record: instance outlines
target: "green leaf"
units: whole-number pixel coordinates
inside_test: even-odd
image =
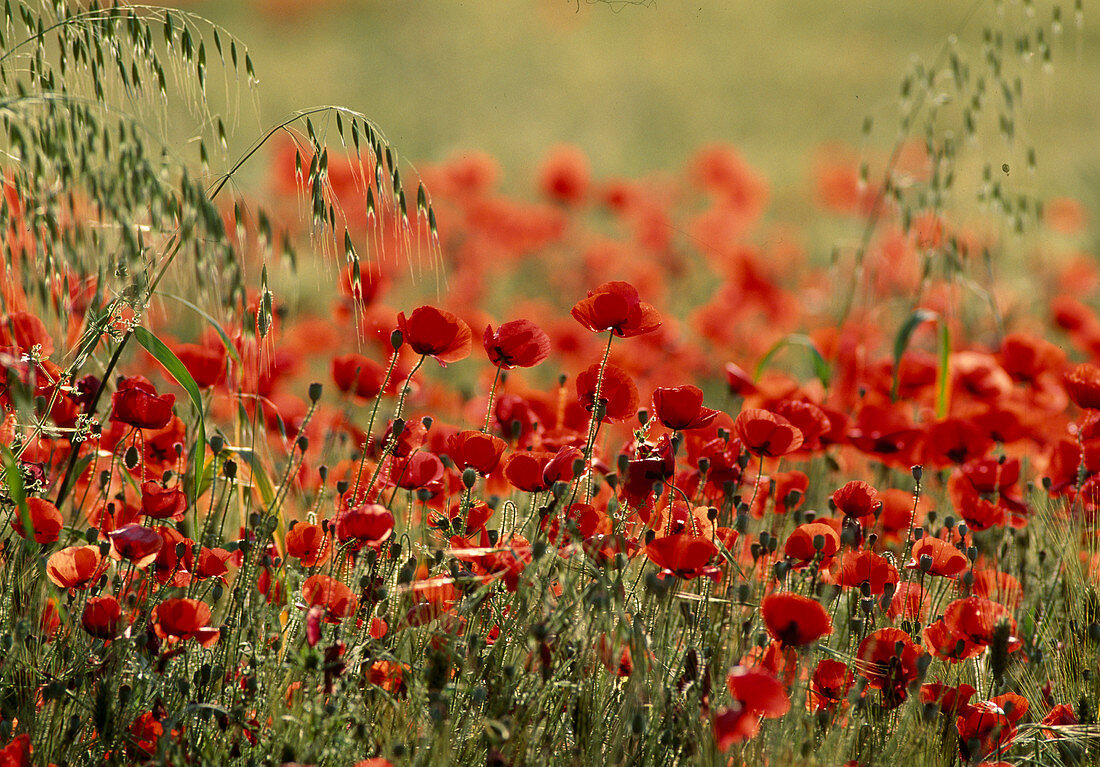
[[[807,336],[799,334],[790,334],[779,341],[768,350],[758,363],[754,372],[754,380],[759,380],[764,370],[770,363],[775,355],[784,348],[791,346],[800,346],[806,348],[810,355],[810,360],[813,368],[814,374],[827,390],[831,376],[831,370],[829,364],[820,353],[812,339]]]
[[[936,312],[925,309],[917,309],[912,313],[899,330],[894,343],[894,366],[891,390],[891,400],[896,401],[898,396],[900,367],[901,360],[917,327],[926,322],[939,320],[939,316]]]
[[[134,338],[156,359],[187,393],[198,415],[198,431],[195,444],[192,450],[192,467],[194,486],[193,502],[197,502],[201,485],[202,463],[205,452],[206,438],[202,400],[198,386],[179,358],[161,341],[144,327],[138,326],[133,329]]]
[[[179,296],[163,292],[158,292],[159,296],[173,299],[193,310],[208,322],[218,334],[227,352],[233,359],[236,363],[241,364],[241,360],[236,348],[226,331],[222,327],[212,316],[191,302]]]
[[[234,452],[248,463],[253,484],[258,488],[265,506],[269,511],[275,499],[274,486],[268,476],[254,451],[248,448],[238,447],[230,447]]]

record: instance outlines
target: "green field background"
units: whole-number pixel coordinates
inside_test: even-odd
[[[192,9],[226,26],[250,46],[260,79],[261,122],[270,123],[293,109],[331,102],[359,109],[376,120],[407,158],[432,162],[471,148],[488,152],[502,162],[508,190],[528,188],[538,161],[551,144],[574,143],[590,156],[596,174],[636,176],[680,167],[703,143],[730,142],[773,181],[779,206],[787,189],[806,185],[815,151],[827,141],[859,146],[864,118],[876,119],[872,142],[887,147],[896,135],[900,82],[914,57],[932,63],[953,34],[965,56],[979,58],[982,30],[998,13],[993,2],[846,0],[713,1],[660,0],[642,5],[545,0],[414,2],[252,0],[248,2],[199,2]],[[1019,144],[1035,145],[1040,167],[1031,182],[1039,193],[1088,196],[1100,168],[1100,24],[1086,5],[1080,25],[1070,4],[1062,9],[1064,28],[1049,72],[1033,63],[1017,128]],[[1014,153],[992,140],[980,152],[997,165]],[[1046,4],[1035,11],[1038,25],[1052,12]],[[1007,12],[1021,12],[1021,3],[1006,3]]]

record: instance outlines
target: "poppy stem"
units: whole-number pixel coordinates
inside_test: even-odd
[[[404,382],[395,408],[393,420],[396,421],[402,417],[405,402],[411,387],[412,378],[421,367],[427,356],[422,354]],[[382,467],[394,448],[399,435],[392,434],[383,447],[377,464],[364,492],[364,496],[370,492],[381,471]],[[352,498],[358,499],[357,491]]]
[[[354,499],[358,498],[358,492],[365,463],[369,450],[372,438],[372,432],[381,400],[395,369],[398,358],[398,349],[394,349],[382,383],[376,396],[368,422],[363,449],[356,475],[356,479],[351,497]]]
[[[584,453],[584,471],[583,475],[585,483],[584,503],[588,503],[591,497],[591,474],[589,466],[599,426],[602,421],[600,403],[605,372],[613,340],[615,336],[614,331],[610,331],[605,349],[599,367],[593,398],[593,406]],[[574,489],[573,497],[577,493]],[[578,477],[578,485],[581,478]]]
[[[487,433],[490,425],[496,389],[500,380],[502,368],[497,365],[494,380],[489,393],[485,420],[481,430],[482,433]]]

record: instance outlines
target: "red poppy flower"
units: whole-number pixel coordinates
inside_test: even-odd
[[[112,397],[113,408],[110,420],[145,429],[159,429],[167,425],[171,419],[175,396],[171,394],[157,395],[156,390],[152,383],[139,375],[122,380]]]
[[[910,451],[914,451],[922,436],[922,430],[913,427],[907,416],[896,407],[868,405],[862,407],[847,433],[847,437],[851,444],[861,451],[884,458],[910,455]]]
[[[840,661],[826,658],[819,661],[811,677],[809,695],[809,707],[811,711],[828,710],[846,702],[847,696],[854,679],[853,673],[847,665]]]
[[[543,467],[543,482],[546,487],[551,487],[557,482],[570,482],[576,477],[574,466],[578,460],[583,458],[583,451],[575,447],[567,445],[560,448]]]
[[[956,635],[950,630],[946,622],[941,618],[926,627],[922,633],[925,645],[931,650],[936,657],[955,663],[978,656],[983,652],[985,646],[971,642],[964,638]]]
[[[164,600],[153,609],[150,620],[158,637],[167,640],[169,644],[194,638],[204,647],[210,647],[218,641],[221,632],[207,625],[211,616],[211,608],[202,601],[194,599],[177,598]]]
[[[92,636],[102,639],[111,639],[118,635],[123,623],[122,607],[114,596],[88,598],[82,613],[81,624],[85,631]]]
[[[1100,368],[1087,363],[1083,363],[1078,365],[1064,377],[1064,383],[1067,394],[1073,402],[1083,409],[1100,410]]]
[[[888,616],[893,619],[927,620],[931,607],[931,596],[918,582],[899,582],[897,586],[887,611]]]
[[[738,666],[732,670],[726,680],[735,705],[718,712],[714,721],[715,740],[719,749],[725,751],[735,743],[753,738],[758,732],[762,717],[779,718],[790,710],[790,701],[786,688],[773,675],[766,671]]]
[[[656,330],[662,323],[660,315],[655,308],[648,304],[640,301],[637,290],[629,283],[618,281],[602,284],[594,290],[588,292],[588,297],[576,303],[572,309],[571,314],[577,321],[590,330],[600,332],[609,330],[621,337],[632,337]]]
[[[803,439],[801,432],[783,417],[762,409],[746,409],[739,414],[734,424],[736,434],[746,449],[754,455],[768,457],[779,457],[796,450],[802,445]]]
[[[164,488],[156,481],[147,481],[141,485],[142,496],[141,501],[142,513],[151,518],[159,520],[171,520],[178,521],[183,519],[187,506],[186,494],[177,487],[173,488]]]
[[[787,646],[803,646],[832,633],[832,623],[829,614],[819,602],[811,598],[787,592],[767,595],[761,603],[760,613],[769,634],[776,640]]]
[[[985,646],[991,644],[998,624],[1008,622],[1011,636],[1016,633],[1016,622],[1008,608],[1001,604],[981,597],[972,596],[951,602],[944,611],[944,622],[953,635],[972,643]],[[1014,643],[1018,649],[1019,641],[1012,636],[1010,640],[1010,649]]]
[[[640,507],[647,506],[656,484],[665,482],[673,476],[675,471],[675,455],[668,434],[662,436],[655,447],[643,442],[638,449],[639,457],[626,461],[626,470],[621,487],[622,496],[632,505]]]
[[[337,579],[321,574],[317,574],[310,577],[303,583],[302,589],[303,599],[309,607],[318,606],[325,610],[326,620],[330,622],[339,622],[344,618],[354,615],[358,607],[358,599],[351,589]]]
[[[917,569],[928,574],[955,578],[969,567],[969,561],[966,556],[953,545],[939,538],[925,536],[915,543],[911,552],[911,557],[906,567],[910,569]]]
[[[590,185],[590,171],[587,158],[578,147],[562,145],[551,149],[539,170],[539,185],[542,193],[552,201],[568,205],[578,205],[584,201]]]
[[[447,441],[446,452],[459,469],[472,468],[479,474],[485,476],[493,472],[499,463],[507,444],[503,439],[474,430],[466,430],[451,436]]]
[[[300,559],[302,567],[315,567],[321,565],[327,560],[330,549],[330,539],[328,535],[320,525],[309,523],[297,523],[288,531],[286,538],[286,555]]]
[[[196,579],[215,578],[220,578],[224,584],[225,576],[228,572],[227,562],[231,557],[230,552],[218,547],[202,547],[199,553],[198,563],[194,562],[193,546],[191,552],[185,556],[185,561]]]
[[[850,481],[833,493],[832,499],[837,508],[847,517],[859,518],[873,515],[881,509],[882,501],[878,500],[877,490],[866,482],[860,481]]]
[[[840,547],[840,538],[835,528],[823,522],[813,522],[800,525],[788,536],[784,546],[784,556],[794,561],[795,567],[804,567],[819,556],[819,568],[827,568]]]
[[[527,451],[513,453],[505,464],[504,474],[507,480],[516,488],[525,492],[541,492],[548,488],[543,472],[550,460],[554,458],[554,454],[546,451]]]
[[[954,418],[941,421],[930,426],[926,434],[925,453],[925,462],[937,466],[945,466],[951,463],[961,464],[981,458],[993,445],[992,439],[969,419]]]
[[[809,477],[804,472],[797,470],[782,472],[775,472],[770,479],[774,481],[774,512],[778,514],[787,514],[799,508],[805,499],[805,495],[809,485]],[[757,503],[752,506],[753,512],[758,518],[763,514],[764,505],[772,494],[770,481],[768,487],[763,487],[757,495]]]
[[[829,432],[831,427],[830,419],[821,408],[810,402],[787,399],[777,404],[774,409],[775,413],[785,418],[803,434],[802,450],[813,450],[819,447],[819,438]]]
[[[993,600],[1012,608],[1018,606],[1023,596],[1023,587],[1019,580],[1010,574],[988,569],[973,569],[974,578],[971,587],[971,594]]]
[[[407,319],[404,313],[398,314],[398,328],[401,332],[404,340],[417,353],[435,358],[442,365],[459,361],[469,356],[472,348],[472,334],[468,325],[454,314],[431,306],[423,306],[414,310]]]
[[[61,589],[75,589],[86,588],[96,581],[107,567],[96,545],[66,547],[56,552],[47,559],[46,572],[50,581]]]
[[[938,705],[941,712],[953,715],[968,709],[970,700],[976,692],[975,688],[964,683],[954,687],[939,683],[928,683],[922,685],[920,689],[920,701],[925,704],[934,703]]]
[[[911,639],[905,631],[893,628],[882,628],[868,635],[861,643],[857,652],[857,671],[868,680],[869,686],[883,691],[883,704],[890,708],[899,705],[907,698],[907,686],[918,677],[918,660],[924,653]]]
[[[892,583],[896,585],[899,581],[899,574],[893,564],[885,557],[866,550],[861,551],[849,551],[843,556],[838,584],[845,587],[860,588],[865,583],[869,585],[871,595],[883,595],[886,583]]]
[[[29,767],[33,764],[31,740],[29,735],[25,733],[15,737],[0,750],[0,765],[7,767]]]
[[[690,579],[704,575],[717,579],[718,571],[716,567],[707,567],[718,551],[717,546],[707,538],[686,533],[654,538],[646,547],[646,554],[657,566],[668,572],[681,578]]]
[[[493,365],[507,370],[516,367],[529,368],[541,363],[549,356],[551,349],[550,337],[531,320],[522,319],[505,322],[495,332],[490,324],[486,327],[483,338],[483,345],[490,361]]]
[[[952,493],[956,510],[971,530],[979,532],[1004,525],[1008,519],[1008,512],[1004,505],[1005,498],[1001,497],[998,501],[990,500],[981,496],[966,483],[949,483],[949,489],[954,489],[958,492]]]
[[[956,725],[959,735],[959,752],[966,763],[976,763],[1001,754],[1010,747],[1017,734],[1015,722],[1004,710],[991,701],[983,701],[971,706],[966,712],[956,718]]]
[[[1001,460],[990,458],[985,458],[966,463],[960,467],[961,474],[970,482],[976,492],[983,494],[989,494],[1006,491],[1014,485],[1019,480],[1021,465],[1018,458],[1008,458]]]
[[[35,346],[39,346],[39,353],[41,357],[48,357],[54,352],[54,342],[48,331],[44,322],[34,314],[24,311],[17,311],[0,318],[0,346],[13,346],[19,351],[25,353],[31,351]]]
[[[362,354],[350,353],[333,358],[331,365],[331,375],[338,389],[344,393],[349,393],[357,397],[368,399],[376,397],[382,390],[386,375],[386,368]]]
[[[466,516],[465,529],[460,529],[463,510],[461,502],[452,503],[445,513],[435,515],[434,520],[435,526],[445,532],[454,531],[461,535],[471,536],[475,533],[484,529],[494,514],[494,509],[485,502],[473,500],[465,512]]]
[[[657,388],[652,395],[652,405],[655,416],[665,427],[675,430],[697,429],[707,427],[720,412],[703,406],[703,392],[692,384],[669,388]]]
[[[424,446],[427,439],[427,428],[421,419],[407,420],[398,437],[393,437],[393,420],[389,422],[382,438],[378,443],[382,445],[391,444],[391,455],[397,458],[406,458]]]
[[[1051,708],[1047,715],[1040,720],[1040,724],[1050,727],[1063,727],[1076,725],[1080,723],[1079,719],[1076,715],[1071,705],[1067,704],[1057,704]],[[1041,731],[1046,739],[1059,738],[1059,733],[1055,730],[1042,729]]]
[[[615,365],[607,364],[604,367],[602,383],[600,387],[600,399],[606,402],[605,417],[609,422],[623,421],[633,417],[637,414],[639,398],[636,386],[628,373]],[[596,362],[578,375],[576,381],[577,398],[586,410],[593,411],[600,365]]]
[[[335,522],[336,537],[342,543],[354,542],[356,549],[366,546],[377,549],[392,535],[395,521],[392,513],[383,505],[372,503],[366,503],[337,514]]]
[[[174,352],[190,374],[199,388],[208,388],[221,383],[226,378],[226,352],[223,345],[207,346],[192,344],[180,344],[174,347]]]
[[[424,488],[436,483],[443,477],[444,467],[440,459],[431,452],[417,452],[402,460],[394,459],[390,474],[390,480],[398,487],[410,490]]]
[[[117,560],[127,560],[131,562],[139,569],[143,569],[154,561],[163,544],[163,539],[156,531],[136,523],[129,523],[109,533],[111,544],[111,556]]]
[[[57,541],[64,522],[61,513],[53,503],[47,500],[38,498],[26,498],[29,519],[34,540],[40,544],[50,544]],[[17,511],[11,524],[14,531],[23,538],[28,537],[20,515]]]

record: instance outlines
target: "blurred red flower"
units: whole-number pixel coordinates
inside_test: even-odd
[[[112,596],[92,597],[87,600],[81,616],[81,624],[85,631],[92,636],[102,639],[111,639],[118,635],[123,623],[123,616],[121,606],[117,599]]]
[[[307,606],[318,606],[324,609],[326,620],[335,623],[339,622],[344,618],[354,615],[358,607],[358,598],[344,583],[327,575],[316,574],[306,579],[302,587],[303,598]]]
[[[219,640],[220,631],[207,625],[211,616],[211,608],[201,600],[184,598],[165,599],[154,608],[150,617],[156,635],[170,644],[194,638],[204,647],[210,647]]]
[[[623,369],[611,364],[605,364],[603,372],[603,378],[600,387],[600,399],[606,402],[605,417],[608,421],[623,421],[634,417],[637,413],[639,400],[636,386],[630,376]],[[576,387],[578,399],[585,409],[591,412],[595,409],[596,388],[600,367],[597,362],[581,372],[576,378]]]
[[[809,693],[809,707],[811,711],[828,710],[846,702],[847,695],[854,680],[853,672],[846,664],[840,661],[826,658],[819,661],[811,677]]]
[[[32,536],[35,541],[40,544],[50,544],[57,541],[64,523],[61,513],[53,503],[45,499],[37,498],[27,498],[26,501]],[[12,528],[20,537],[26,539],[28,532],[24,528],[23,521],[18,511],[13,515]]]
[[[220,344],[213,346],[208,346],[186,343],[175,346],[173,350],[176,355],[190,374],[199,388],[208,388],[221,383],[226,378],[226,348]]]
[[[348,393],[360,398],[369,399],[378,395],[382,390],[386,374],[386,367],[363,355],[354,352],[333,358],[331,365],[331,373],[336,386],[342,393]]]
[[[769,594],[761,602],[760,613],[769,634],[776,640],[787,646],[800,646],[808,644],[832,633],[832,622],[828,613],[820,603],[814,599],[790,592]]]
[[[857,671],[868,680],[869,686],[882,691],[884,705],[891,708],[900,705],[907,697],[909,684],[917,678],[919,672],[917,662],[924,653],[912,640],[906,632],[895,628],[884,628],[871,633],[860,643],[857,653]]]
[[[762,717],[779,718],[790,710],[790,701],[786,688],[770,672],[738,666],[727,676],[727,685],[733,698],[733,705],[718,712],[713,723],[716,744],[721,751],[727,750],[735,743],[750,739],[758,733]]]

